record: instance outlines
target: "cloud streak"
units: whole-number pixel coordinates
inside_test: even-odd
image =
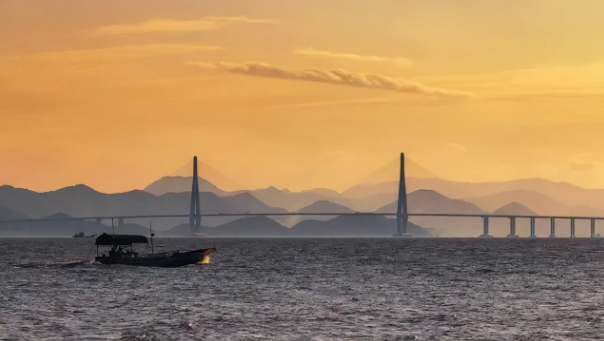
[[[147,33],[172,32],[175,33],[181,32],[210,31],[219,30],[231,25],[244,23],[245,24],[277,24],[278,21],[273,19],[255,19],[244,16],[226,17],[218,17],[212,16],[194,20],[155,19],[148,20],[142,23],[123,25],[114,25],[99,27],[92,31],[94,35],[115,35],[124,34]]]
[[[151,44],[149,45],[131,45],[117,46],[108,48],[77,50],[72,50],[38,53],[25,56],[24,59],[54,62],[63,62],[65,63],[87,61],[116,61],[128,58],[133,58],[165,54],[181,54],[208,51],[213,51],[222,50],[222,48],[217,46],[212,46],[185,44]]]
[[[200,66],[204,68],[213,68],[239,74],[264,77],[306,81],[367,88],[384,90],[430,96],[447,97],[473,97],[473,95],[468,93],[452,90],[428,86],[420,83],[408,80],[381,75],[358,73],[350,73],[341,69],[332,70],[328,71],[315,69],[308,69],[301,71],[293,71],[263,63],[255,62],[237,63],[220,62],[216,64],[193,62],[189,64]]]
[[[384,62],[395,63],[401,66],[407,67],[411,67],[414,63],[412,61],[406,58],[402,57],[396,57],[394,58],[370,55],[362,55],[347,53],[339,53],[309,48],[303,49],[298,49],[293,53],[312,57],[342,59],[357,61],[370,62]]]

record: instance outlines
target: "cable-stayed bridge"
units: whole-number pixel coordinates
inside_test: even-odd
[[[396,217],[397,223],[397,232],[393,237],[403,238],[412,236],[407,231],[409,217],[436,217],[459,218],[472,218],[481,219],[483,223],[483,233],[480,237],[490,237],[489,230],[490,222],[494,219],[509,219],[509,238],[517,237],[516,230],[516,222],[520,219],[528,219],[530,223],[530,238],[536,238],[536,220],[548,220],[550,224],[550,238],[556,237],[556,223],[561,220],[570,222],[570,238],[576,238],[576,221],[590,221],[590,238],[596,238],[596,222],[604,219],[604,217],[572,216],[511,215],[491,214],[466,214],[444,213],[408,213],[405,172],[405,158],[402,152],[400,158],[400,172],[398,198],[397,212],[387,213],[365,212],[339,213],[309,213],[295,212],[273,213],[208,213],[202,214],[200,209],[203,204],[200,200],[198,179],[197,156],[193,161],[193,176],[190,207],[189,214],[128,215],[112,216],[99,216],[31,219],[7,220],[0,220],[0,224],[7,223],[41,222],[50,221],[95,221],[100,224],[104,220],[118,221],[118,226],[124,225],[125,220],[147,218],[189,218],[189,223],[192,235],[200,231],[202,217],[253,217],[262,216],[271,217],[294,216],[373,216]]]

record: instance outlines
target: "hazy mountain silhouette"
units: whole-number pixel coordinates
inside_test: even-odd
[[[487,213],[474,204],[462,200],[449,198],[435,191],[429,190],[418,190],[408,194],[407,198],[408,202],[408,209],[410,213],[456,213],[486,215]],[[477,236],[480,234],[480,221],[475,218],[426,217],[410,217],[410,221],[432,231],[438,236],[446,237]],[[396,213],[397,209],[398,200],[397,200],[377,210],[378,213]]]
[[[396,220],[387,218],[380,216],[339,216],[328,221],[306,220],[301,222],[291,228],[291,235],[298,236],[337,237],[335,236],[346,237],[390,237],[396,233]],[[408,231],[415,237],[432,237],[431,233],[412,223],[408,223]]]
[[[324,200],[328,200],[357,211],[373,211],[396,198],[396,194],[378,194],[373,196],[348,198],[344,197],[336,191],[323,188],[319,188],[297,192],[292,192],[286,189],[278,189],[274,187],[244,191],[227,192],[215,186],[206,180],[200,177],[200,190],[210,192],[222,197],[227,197],[237,195],[244,193],[249,193],[271,207],[281,207],[289,211],[296,211],[317,201]],[[177,193],[190,192],[192,177],[165,177],[151,184],[145,188],[145,191],[157,195],[162,195],[168,193]]]
[[[225,175],[219,171],[203,162],[198,159],[198,172],[199,176],[205,179],[209,182],[226,191],[235,191],[244,189],[247,187]],[[193,172],[193,160],[190,160],[189,162],[168,176],[171,177],[186,177],[191,180]],[[190,187],[191,181],[189,181],[189,191]],[[200,181],[200,191],[202,185]]]
[[[269,188],[250,191],[252,195],[266,204],[275,207],[281,207],[289,211],[295,211],[301,208],[309,205],[317,201],[331,199],[328,196],[311,191],[295,192],[284,192],[274,187],[267,187]]]
[[[12,210],[2,207],[0,207],[0,220],[10,220],[25,219],[29,219],[30,217],[26,214],[16,211]]]
[[[244,212],[257,213],[267,212],[268,213],[287,213],[287,210],[279,207],[273,207],[266,204],[255,197],[251,194],[247,192],[243,193],[232,196],[222,198],[223,201],[235,207],[240,207]]]
[[[378,169],[359,181],[358,184],[374,184],[391,181],[398,181],[400,177],[400,158],[397,157],[384,166]],[[405,158],[405,172],[407,177],[426,178],[438,178],[435,174],[415,162],[407,156]]]
[[[275,207],[282,207],[290,211],[296,211],[313,203],[319,201],[329,201],[348,208],[354,211],[365,212],[369,212],[373,211],[397,198],[395,194],[379,194],[374,196],[357,198],[346,198],[334,191],[322,189],[316,189],[297,192],[292,192],[280,190],[270,187],[266,189],[251,191],[250,193],[268,205]]]
[[[112,233],[111,227],[103,224],[98,224],[95,222],[76,220],[68,220],[48,221],[34,222],[30,221],[18,222],[6,222],[0,223],[0,237],[71,237],[77,233],[82,232],[86,235],[100,234],[104,232],[108,233]],[[141,226],[134,224],[125,224],[119,227],[115,227],[115,234],[141,234],[148,235],[149,230]],[[55,219],[62,219],[71,218],[67,214],[59,212],[42,218]]]
[[[541,179],[524,179],[501,182],[474,183],[454,182],[445,183],[437,180],[428,180],[416,179],[413,185],[430,186],[434,189],[450,197],[463,198],[481,197],[496,194],[502,192],[517,190],[523,190],[541,193],[566,205],[575,206],[587,205],[600,209],[604,209],[604,189],[586,189],[564,182],[557,182]]]
[[[320,200],[298,210],[296,212],[303,213],[353,213],[354,211],[349,208],[339,204],[326,200]]]
[[[104,194],[82,185],[78,185],[51,192],[39,193],[28,190],[4,186],[0,187],[0,206],[12,210],[25,213],[34,218],[44,217],[61,211],[76,217],[135,215],[184,214],[188,214],[190,205],[190,193],[170,193],[158,196],[142,191],[135,191],[113,194]],[[202,213],[280,213],[285,211],[280,208],[269,207],[250,195],[235,196],[227,198],[221,198],[212,193],[201,191],[200,196]],[[187,218],[166,218],[157,221],[156,228],[162,230],[187,221]],[[217,225],[236,219],[232,217],[204,218],[204,224]],[[126,222],[145,224],[149,221],[143,220],[131,220]]]
[[[347,207],[327,200],[320,200],[315,202],[296,211],[300,213],[353,213],[354,211]],[[291,227],[297,224],[301,221],[306,220],[317,220],[324,221],[328,220],[333,219],[335,215],[333,216],[297,216],[285,217],[287,218],[279,221],[287,227]]]
[[[492,212],[493,215],[524,215],[531,216],[538,215],[537,213],[531,210],[525,206],[517,202],[512,202]]]
[[[267,217],[249,217],[247,218],[239,219],[229,223],[216,227],[207,228],[201,231],[209,236],[224,236],[243,237],[247,236],[251,237],[274,236],[285,236],[289,234],[289,229]]]
[[[155,235],[158,237],[190,237],[191,235],[191,231],[190,227],[188,223],[183,223],[166,230],[154,230]],[[201,226],[202,229],[208,227],[206,226]]]
[[[300,223],[290,229],[267,217],[253,217],[240,219],[215,227],[202,226],[201,231],[209,237],[306,237],[312,236],[331,237],[357,237],[361,236],[390,237],[396,232],[396,224],[395,220],[377,216],[339,216],[326,221],[308,220]],[[190,233],[188,224],[183,224],[166,231],[158,231],[156,235],[164,237],[188,237]],[[413,224],[409,224],[409,231],[416,237],[431,237],[432,235],[422,228]]]
[[[509,203],[516,202],[521,204],[540,215],[561,216],[604,216],[604,211],[593,207],[583,205],[577,206],[566,205],[543,194],[533,191],[519,190],[503,192],[488,196],[476,198],[471,198],[467,200],[476,204],[483,209],[487,211],[493,211],[499,207],[503,206]]]
[[[200,232],[209,237],[282,237],[289,235],[289,229],[275,221],[266,217],[246,217],[229,222],[216,227],[202,226]],[[162,236],[166,235],[175,236],[187,236],[191,233],[188,224],[183,224],[161,233]]]
[[[185,177],[173,176],[164,177],[156,181],[145,187],[144,191],[159,196],[168,193],[175,193],[190,192],[192,185],[192,176]],[[198,177],[199,189],[203,192],[210,192],[220,196],[225,196],[232,195],[232,193],[224,191],[202,177]]]
[[[398,180],[396,181],[390,181],[372,184],[363,184],[357,185],[341,193],[344,197],[353,198],[363,198],[372,196],[383,195],[388,195],[393,198],[397,198],[399,184]],[[409,182],[410,178],[407,178],[407,183]]]
[[[564,182],[557,182],[541,179],[523,179],[511,181],[476,183],[449,181],[441,179],[424,179],[408,177],[406,183],[408,192],[424,189],[434,190],[448,197],[460,199],[485,197],[503,192],[522,190],[540,193],[566,205],[573,206],[592,206],[598,209],[604,209],[604,189],[586,189]],[[398,192],[398,181],[392,181],[375,184],[366,184],[353,187],[343,192],[343,196],[352,198],[365,197],[376,195],[392,195],[395,199]]]
[[[432,190],[417,190],[407,195],[408,207],[409,213],[449,213],[472,214],[485,214],[487,213],[475,205],[469,202],[457,199],[452,199]],[[396,213],[397,210],[398,200],[397,200],[375,211],[378,213]]]

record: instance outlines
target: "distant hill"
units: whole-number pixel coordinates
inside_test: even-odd
[[[188,223],[184,224],[180,224],[166,230],[154,230],[155,235],[158,237],[190,237],[191,233],[191,231],[190,227]],[[202,226],[202,230],[208,227]]]
[[[306,220],[289,229],[267,217],[258,217],[244,218],[216,227],[202,227],[201,232],[210,237],[309,237],[313,236],[326,237],[391,237],[396,231],[396,224],[395,220],[377,216],[340,216],[326,221]],[[188,224],[183,224],[166,231],[157,231],[157,237],[188,237],[190,233]],[[431,237],[430,233],[420,227],[410,223],[407,229],[416,237]]]
[[[376,184],[391,181],[398,181],[400,177],[400,158],[397,157],[390,162],[359,181],[358,184]],[[405,159],[405,173],[407,177],[424,178],[438,178],[434,173],[423,167],[406,156]]]
[[[322,189],[316,189],[297,192],[292,192],[285,190],[279,190],[273,187],[270,187],[265,189],[250,191],[251,194],[270,206],[277,207],[282,207],[291,212],[299,210],[318,201],[329,201],[348,208],[354,211],[365,212],[374,210],[397,198],[395,194],[380,194],[368,197],[351,198],[347,198],[334,191]]]
[[[2,207],[0,207],[0,220],[10,220],[25,219],[29,219],[30,217],[26,214],[16,211],[12,210]]]
[[[311,191],[296,192],[282,191],[274,187],[269,187],[269,188],[250,191],[252,195],[268,205],[275,207],[281,207],[289,211],[294,211],[320,200],[330,200],[329,196]]]
[[[372,211],[380,207],[396,198],[395,194],[377,195],[368,197],[346,198],[336,191],[323,188],[318,188],[297,192],[293,192],[286,189],[278,189],[274,187],[252,190],[231,192],[227,192],[213,185],[200,177],[200,190],[210,192],[224,198],[241,194],[248,193],[257,198],[262,202],[272,207],[280,207],[290,211],[296,211],[317,201],[331,201],[358,211]],[[192,179],[191,177],[165,177],[146,187],[144,191],[157,195],[162,195],[168,193],[179,193],[190,192]]]
[[[34,222],[30,221],[18,222],[6,222],[0,223],[0,237],[71,237],[77,233],[82,232],[86,235],[97,235],[104,232],[111,233],[112,231],[111,227],[103,224],[97,224],[96,222],[73,220],[68,220],[48,221]],[[149,229],[133,224],[125,224],[115,228],[116,234],[140,234],[149,235]],[[60,212],[43,218],[54,219],[65,219],[72,218],[68,215]]]
[[[264,217],[248,217],[246,218],[240,218],[228,223],[218,226],[213,227],[205,226],[201,226],[200,231],[208,237],[267,237],[284,236],[290,230],[271,219]],[[165,231],[155,231],[158,237],[190,237],[190,228],[188,224],[181,224]]]
[[[328,221],[308,220],[303,221],[291,228],[291,235],[296,236],[334,237],[338,236],[343,237],[390,237],[396,233],[396,220],[387,218],[380,216],[339,216]],[[431,233],[412,223],[408,223],[408,231],[415,237],[432,237]]]
[[[499,208],[508,204],[515,202],[522,205],[539,214],[556,215],[567,215],[570,211],[570,207],[541,193],[524,190],[514,190],[512,191],[507,191],[487,196],[474,198],[468,198],[467,200],[474,203],[483,209],[490,212],[494,211]]]
[[[298,210],[296,212],[303,213],[353,213],[354,211],[349,208],[339,204],[326,200],[320,200]]]
[[[539,215],[525,206],[517,202],[512,202],[492,212],[491,214],[496,215],[525,215],[530,216]]]
[[[174,193],[191,192],[192,186],[192,176],[186,177],[171,176],[167,177],[164,177],[156,181],[145,187],[144,191],[158,196],[168,193]],[[226,196],[231,194],[219,188],[210,182],[198,176],[199,190],[202,192],[210,192],[220,196]]]
[[[588,206],[604,210],[604,189],[586,189],[564,182],[557,182],[541,179],[523,179],[510,181],[478,183],[460,182],[437,179],[407,177],[406,182],[408,193],[421,189],[428,189],[436,191],[448,197],[452,198],[472,200],[476,198],[494,195],[503,192],[516,191],[521,190],[539,193],[566,205],[573,206]],[[390,181],[374,184],[364,184],[353,187],[343,192],[343,196],[349,198],[360,198],[375,195],[392,195],[396,198],[398,191],[398,181]],[[519,201],[518,197],[514,201]]]
[[[418,190],[408,195],[408,209],[410,213],[453,213],[476,214],[482,214],[486,215],[487,213],[475,205],[462,200],[449,198],[435,191],[429,190]],[[411,217],[409,221],[435,232],[436,235],[443,237],[461,237],[476,236],[480,235],[480,221],[475,218],[424,217]],[[396,213],[398,201],[395,201],[377,210],[378,213]]]
[[[225,175],[219,171],[205,163],[199,160],[198,161],[198,175],[209,182],[226,191],[234,191],[241,190],[247,187],[235,180]],[[193,160],[190,160],[189,162],[168,176],[171,177],[183,177],[191,179],[193,172]],[[190,192],[191,182],[189,182],[189,190]],[[200,181],[200,191],[202,186]]]
[[[347,207],[327,200],[320,200],[315,202],[296,211],[296,212],[301,213],[353,213],[354,211]],[[324,221],[329,220],[334,218],[334,216],[292,216],[288,217],[283,217],[285,218],[279,221],[286,226],[291,227],[295,225],[304,220],[317,220]]]
[[[28,190],[5,186],[0,187],[0,206],[13,211],[22,212],[34,218],[45,217],[60,211],[75,217],[93,216],[147,215],[170,214],[188,214],[190,206],[190,193],[168,193],[158,197],[143,191],[135,191],[113,194],[105,194],[83,185],[78,185],[50,192],[39,193]],[[201,191],[200,196],[202,213],[275,213],[284,212],[284,209],[269,207],[250,195],[244,195],[227,198],[221,198],[212,193]],[[161,230],[186,222],[188,218],[167,218],[158,220],[154,228]],[[204,224],[219,225],[236,219],[232,217],[204,218]],[[131,220],[130,223],[148,224],[146,220]]]
[[[273,207],[266,204],[255,197],[251,194],[247,192],[243,193],[232,196],[222,198],[223,201],[235,207],[239,207],[242,209],[241,213],[248,212],[263,213],[261,212],[272,213],[287,213],[287,210],[279,207]]]
[[[241,237],[270,237],[289,236],[289,229],[269,218],[265,217],[249,217],[236,220],[217,227],[205,227],[200,231],[208,236]]]
[[[599,209],[589,206],[584,205],[574,206],[564,204],[545,195],[534,191],[518,190],[503,192],[488,196],[466,199],[476,204],[486,211],[493,211],[500,207],[504,206],[509,203],[516,202],[541,215],[568,216],[604,216],[604,210]]]
[[[472,214],[485,214],[487,213],[477,206],[469,202],[457,199],[452,199],[432,190],[418,190],[407,195],[407,199],[409,212],[416,213],[449,213]],[[376,213],[396,213],[397,210],[398,200],[397,200],[377,210]]]

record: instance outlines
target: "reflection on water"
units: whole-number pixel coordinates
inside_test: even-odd
[[[604,246],[600,240],[497,240],[461,239],[407,240],[371,239],[263,239],[161,240],[167,250],[209,247],[215,244],[219,252],[213,254],[211,264],[178,268],[155,268],[97,265],[77,261],[93,258],[96,250],[92,241],[80,239],[0,239],[0,340],[282,340],[462,340],[473,339],[574,340],[597,339],[601,337],[604,299]]]

